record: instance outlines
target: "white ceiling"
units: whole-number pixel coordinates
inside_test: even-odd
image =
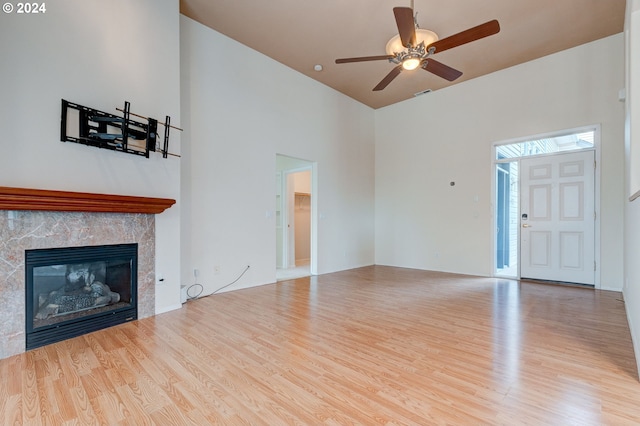
[[[316,1],[294,0],[180,0],[181,13],[373,108],[380,108],[412,97],[416,93],[428,89],[435,90],[605,37],[622,32],[626,0],[415,0],[414,6],[419,26],[436,32],[441,39],[496,18],[502,27],[500,33],[435,55],[434,59],[461,71],[463,75],[452,83],[421,69],[403,72],[383,90],[376,92],[371,91],[395,65],[386,61],[334,64],[337,58],[384,55],[386,42],[398,32],[392,9],[397,6],[411,7],[411,0],[326,0]],[[316,64],[322,65],[322,72],[313,71]]]

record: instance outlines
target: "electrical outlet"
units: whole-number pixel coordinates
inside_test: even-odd
[[[218,275],[219,273],[220,275],[220,267],[219,265],[215,265],[214,268],[214,274]]]

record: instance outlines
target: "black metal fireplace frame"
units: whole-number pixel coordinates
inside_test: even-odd
[[[69,247],[45,249],[25,250],[25,276],[26,334],[26,350],[32,349],[120,324],[137,319],[138,304],[137,297],[138,243],[97,246]],[[50,266],[69,263],[69,255],[74,263],[87,263],[114,259],[131,258],[131,297],[128,306],[113,309],[106,312],[99,312],[79,318],[62,321],[48,326],[34,327],[34,301],[33,271],[35,267]]]

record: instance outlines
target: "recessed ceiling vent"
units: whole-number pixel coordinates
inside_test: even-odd
[[[432,89],[427,89],[422,91],[414,93],[414,97],[416,97],[432,92]]]

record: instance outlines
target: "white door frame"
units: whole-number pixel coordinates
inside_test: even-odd
[[[491,179],[491,188],[492,200],[491,205],[492,213],[491,217],[492,222],[491,226],[493,238],[492,239],[492,246],[491,266],[492,276],[502,277],[496,273],[496,251],[497,245],[496,214],[496,175],[495,171],[498,163],[503,162],[520,162],[518,158],[513,158],[503,161],[496,160],[496,148],[501,145],[511,144],[560,136],[565,135],[590,131],[594,130],[594,143],[595,159],[597,166],[595,170],[595,195],[594,193],[596,215],[595,222],[595,252],[596,268],[594,280],[596,289],[601,289],[601,223],[600,219],[601,213],[600,205],[601,167],[601,128],[600,124],[595,124],[576,128],[563,130],[541,134],[495,142],[492,147],[491,152],[491,162],[492,166]],[[520,250],[520,244],[521,234],[519,231],[517,248],[518,250],[518,258],[517,279],[521,279],[520,267],[521,263]],[[520,198],[518,200],[518,222],[521,215]]]

